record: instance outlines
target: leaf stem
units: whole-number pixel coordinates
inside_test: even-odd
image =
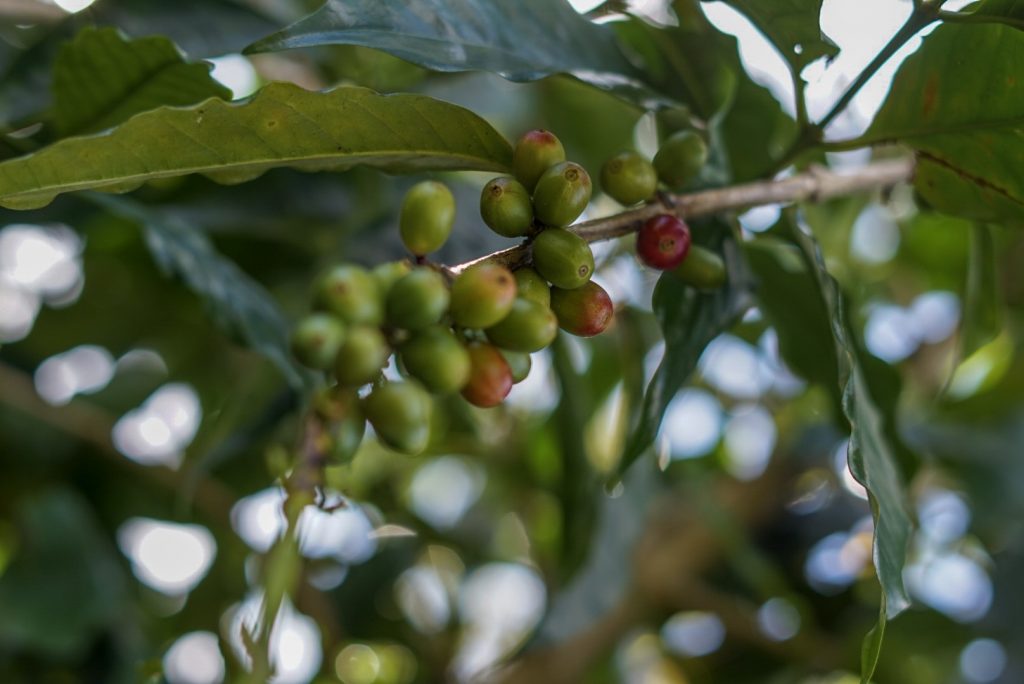
[[[973,24],[983,24],[987,23],[998,24],[1003,24],[1020,30],[1024,30],[1024,19],[1018,19],[1011,17],[972,13],[967,13],[952,11],[939,11],[937,16],[940,21],[952,23]]]

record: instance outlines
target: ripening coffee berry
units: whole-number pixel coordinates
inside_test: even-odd
[[[568,226],[583,212],[589,202],[592,191],[592,184],[589,175],[583,167],[572,162],[561,162],[546,170],[537,181],[533,197],[534,212],[539,221],[550,226]]]
[[[377,327],[360,325],[351,327],[338,353],[334,366],[335,376],[340,384],[350,386],[361,386],[376,379],[387,362],[390,352],[385,338]]]
[[[513,153],[513,168],[515,177],[528,191],[532,193],[539,178],[550,167],[565,160],[565,152],[561,142],[554,134],[548,131],[539,129],[527,132],[517,141]]]
[[[701,289],[710,290],[718,289],[724,285],[727,279],[727,271],[724,261],[717,253],[699,245],[691,245],[689,253],[682,263],[670,272],[686,283]]]
[[[506,350],[500,350],[509,366],[512,378],[514,384],[521,382],[527,378],[532,366],[532,360],[529,353]]]
[[[499,323],[485,331],[489,341],[503,349],[524,352],[533,352],[541,350],[551,344],[557,333],[559,323],[550,308],[532,300],[517,298],[509,314]]]
[[[565,289],[572,289],[581,286],[590,280],[595,266],[593,254],[589,245],[583,238],[567,230],[559,228],[550,228],[542,232],[533,242],[533,258],[534,266],[540,275],[555,286]]]
[[[422,452],[428,444],[430,433],[430,423],[433,401],[425,389],[415,380],[387,382],[375,388],[364,400],[363,404],[366,415],[381,442],[398,451],[412,455]]]
[[[538,274],[536,270],[530,267],[524,267],[515,271],[514,275],[517,285],[517,296],[523,298],[535,301],[545,306],[550,306],[550,292],[547,281]]]
[[[333,268],[324,275],[319,282],[315,296],[315,304],[318,309],[329,311],[348,323],[357,324],[379,325],[383,319],[382,300],[376,280],[365,268],[349,264],[343,264]]]
[[[428,327],[416,333],[400,347],[401,360],[407,372],[412,376],[421,381],[428,390],[437,394],[446,394],[458,391],[468,382],[470,371],[470,357],[464,346],[446,326],[437,325]]]
[[[386,304],[386,319],[391,326],[408,330],[418,330],[439,322],[447,311],[450,299],[449,291],[443,275],[427,267],[417,267],[394,283],[388,293]]]
[[[660,215],[647,220],[637,234],[637,256],[648,266],[662,270],[672,269],[682,263],[690,250],[691,238],[689,229],[683,221],[672,215]]]
[[[364,437],[366,420],[362,407],[357,394],[354,390],[344,390],[336,388],[331,392],[332,416],[328,423],[328,433],[330,440],[330,447],[329,454],[332,460],[338,463],[343,463],[348,461],[355,455]]]
[[[421,256],[439,249],[449,237],[454,223],[455,213],[455,200],[447,186],[437,181],[423,181],[413,186],[405,195],[400,214],[400,232],[402,240],[408,250],[415,255]]]
[[[610,296],[601,286],[592,281],[579,288],[568,290],[551,288],[551,306],[557,318],[559,327],[571,334],[582,337],[594,336],[604,331],[612,320],[614,309]]]
[[[473,405],[484,408],[496,406],[501,403],[511,390],[513,383],[512,373],[508,363],[500,351],[492,345],[483,343],[475,343],[468,346],[471,362],[471,370],[469,382],[462,390],[462,396]]]
[[[603,166],[601,172],[601,186],[607,194],[620,203],[627,206],[650,199],[657,189],[658,177],[653,164],[643,156],[633,151],[627,151],[610,158]]]
[[[333,315],[322,313],[314,313],[299,321],[292,333],[291,340],[292,353],[305,366],[320,370],[328,369],[332,365],[345,336],[345,325]]]
[[[392,262],[386,262],[374,267],[371,273],[377,283],[382,301],[386,301],[387,295],[394,283],[406,275],[411,271],[412,267],[408,261],[394,261]]]
[[[670,188],[676,190],[682,189],[694,179],[707,161],[708,150],[703,138],[693,130],[684,130],[673,134],[662,144],[655,157],[653,163],[660,181]]]
[[[456,325],[467,328],[487,328],[501,321],[511,309],[517,293],[516,279],[508,269],[498,264],[484,262],[470,267],[458,275],[452,284],[451,293],[451,317]]]
[[[485,185],[482,191],[480,201],[480,211],[482,219],[495,233],[507,237],[525,236],[529,233],[533,222],[533,207],[529,192],[521,183],[510,177],[500,177],[492,180]]]

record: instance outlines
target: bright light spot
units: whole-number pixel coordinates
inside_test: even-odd
[[[916,351],[919,343],[914,328],[914,321],[907,311],[901,307],[893,305],[878,305],[871,310],[865,328],[865,343],[869,351],[875,356],[889,363],[894,363],[904,360]]]
[[[126,457],[145,465],[165,465],[176,468],[181,463],[184,449],[191,443],[198,429],[201,418],[201,408],[198,396],[191,386],[179,383],[165,385],[152,394],[140,408],[128,412],[114,425],[112,437],[115,445]]]
[[[37,293],[49,300],[59,298],[76,288],[82,278],[80,253],[82,248],[81,240],[76,233],[66,226],[48,228],[24,224],[13,224],[0,231],[0,279],[29,292]]]
[[[284,494],[280,488],[268,488],[240,499],[233,507],[231,513],[232,526],[241,539],[256,552],[263,553],[267,552],[286,527],[287,522],[282,509]]]
[[[447,590],[439,573],[432,567],[425,565],[417,565],[403,572],[395,584],[396,602],[411,625],[421,633],[432,634],[442,631],[450,620],[451,612]]]
[[[834,453],[834,466],[836,473],[840,476],[844,488],[851,494],[863,500],[867,500],[867,494],[866,490],[861,483],[856,480],[849,466],[849,440],[843,440],[837,447]]]
[[[742,227],[749,231],[757,233],[767,230],[773,226],[778,220],[781,213],[780,205],[776,204],[771,204],[752,208],[741,214],[738,218]]]
[[[767,466],[774,449],[777,437],[777,430],[772,414],[763,407],[756,405],[747,405],[736,408],[726,424],[724,432],[727,459],[726,467],[732,475],[742,480],[750,480],[762,474]]]
[[[166,653],[163,660],[164,674],[168,684],[218,684],[224,681],[225,671],[225,663],[219,648],[217,636],[209,632],[190,632],[178,638]]]
[[[31,330],[41,305],[40,298],[37,294],[6,285],[0,280],[0,343],[7,342],[16,342],[26,337]]]
[[[211,73],[212,77],[231,90],[234,99],[246,97],[256,91],[259,86],[259,78],[251,62],[245,57],[239,54],[231,54],[208,60],[214,65]]]
[[[1007,662],[1006,651],[1000,643],[991,639],[976,639],[968,644],[960,654],[960,671],[969,684],[986,684],[999,678],[1004,672]]]
[[[504,402],[518,409],[530,411],[532,413],[546,413],[554,409],[558,402],[560,395],[560,390],[552,371],[550,356],[548,350],[531,354],[531,370],[527,378],[514,386]]]
[[[590,11],[601,4],[603,0],[569,0],[570,3],[577,12],[582,14]]]
[[[909,313],[913,325],[919,339],[925,343],[935,344],[948,338],[958,327],[960,316],[960,309],[959,300],[954,293],[943,291],[931,291],[919,295],[910,306]]]
[[[96,0],[54,0],[55,3],[62,9],[70,13],[76,13],[91,6]]]
[[[799,630],[801,622],[800,615],[796,608],[787,600],[780,598],[772,598],[759,608],[757,615],[758,624],[762,632],[771,639],[777,641],[785,641],[796,635]]]
[[[276,674],[268,681],[272,684],[308,684],[320,670],[322,657],[320,632],[315,620],[299,613],[286,598],[283,603],[270,635],[270,659]],[[239,660],[247,666],[251,661],[242,641],[241,635],[243,628],[251,632],[261,616],[262,596],[252,595],[235,608],[231,619],[230,642]]]
[[[421,518],[439,530],[447,530],[454,526],[479,497],[483,489],[485,478],[481,470],[455,457],[445,456],[424,465],[417,470],[409,490],[412,511]]]
[[[700,371],[707,382],[720,391],[739,399],[756,399],[770,389],[774,380],[774,374],[770,365],[762,356],[759,349],[733,335],[723,334],[713,340],[704,351],[699,362]]]
[[[723,417],[721,405],[715,397],[704,390],[691,388],[680,391],[667,407],[665,417],[660,430],[659,441],[664,440],[672,458],[689,458],[704,455],[713,449],[719,441]]]
[[[118,530],[117,536],[119,548],[131,561],[134,573],[140,580],[152,588],[169,595],[179,595],[189,592],[207,574],[216,553],[216,543],[211,533],[204,526],[172,523],[141,518],[133,518],[124,523]]]
[[[678,613],[667,620],[661,630],[661,636],[667,648],[674,653],[686,657],[698,657],[712,653],[720,648],[725,638],[725,628],[721,620],[715,615],[711,613],[693,611]]]
[[[37,368],[34,377],[37,392],[44,400],[53,405],[62,405],[68,403],[76,394],[95,392],[107,386],[114,374],[115,368],[113,357],[105,348],[91,345],[83,345],[49,358]]]
[[[888,212],[883,208],[876,205],[871,205],[860,214],[854,223],[850,238],[850,248],[853,255],[860,261],[867,264],[881,264],[890,261],[897,253],[900,242],[900,234],[897,226]]]
[[[948,544],[959,540],[967,531],[971,517],[969,508],[961,496],[946,490],[930,490],[923,495],[918,505],[918,517],[921,531],[935,544]]]
[[[910,592],[925,603],[955,620],[962,622],[972,622],[983,618],[991,605],[993,590],[991,582],[984,570],[974,559],[955,553],[941,555],[910,566],[906,569],[905,578]]]
[[[805,564],[805,575],[812,586],[822,594],[835,594],[852,584],[871,558],[871,542],[870,533],[861,532],[856,534],[834,533],[827,536],[812,547]]]
[[[638,309],[650,311],[652,290],[651,282],[640,267],[636,258],[629,254],[624,254],[606,263],[601,269],[600,273],[594,277],[594,281],[610,293],[614,293],[614,301],[615,305],[628,304]]]

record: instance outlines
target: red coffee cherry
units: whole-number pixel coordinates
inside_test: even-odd
[[[582,337],[591,337],[604,331],[612,320],[614,309],[612,301],[607,292],[598,284],[591,281],[579,288],[567,290],[555,287],[551,287],[551,308],[557,316],[559,327],[571,334]]]
[[[484,408],[494,407],[501,403],[511,390],[513,383],[513,377],[509,364],[498,348],[490,344],[476,343],[468,347],[471,363],[470,381],[462,390],[463,397],[473,405]]]
[[[648,266],[661,270],[671,269],[679,265],[685,258],[690,248],[691,238],[689,229],[683,221],[672,215],[661,215],[649,219],[637,233],[637,256]]]

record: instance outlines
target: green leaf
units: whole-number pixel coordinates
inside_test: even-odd
[[[122,123],[135,114],[162,106],[186,106],[213,97],[230,100],[231,92],[210,76],[211,65],[207,63],[187,64],[173,43],[165,38],[157,36],[130,41],[116,28],[86,28],[60,50],[54,69],[54,97],[53,120],[59,136],[100,131]]]
[[[769,2],[754,0],[726,0],[727,4],[731,5],[746,15],[773,44],[792,67],[798,70],[803,66],[821,57],[834,58],[838,53],[838,47],[821,31],[819,22],[822,0],[776,0]]]
[[[883,598],[878,621],[863,639],[861,650],[861,684],[869,684],[878,664],[887,621],[884,600]]]
[[[900,141],[917,150],[919,163],[914,184],[923,197],[941,211],[981,221],[1024,220],[1024,176],[1019,172],[1024,158],[1024,85],[1020,66],[1024,61],[1024,33],[1002,24],[945,24],[928,36],[919,50],[905,60],[896,75],[889,95],[864,138],[873,143]]]
[[[999,274],[992,232],[988,226],[976,225],[971,228],[971,239],[964,307],[961,347],[959,351],[961,358],[966,358],[996,337],[1002,330],[1002,315],[998,284]]]
[[[292,361],[289,345],[289,323],[280,311],[275,300],[262,285],[243,272],[234,262],[221,255],[204,233],[174,217],[128,199],[94,194],[91,199],[111,212],[138,223],[142,226],[147,245],[159,267],[168,275],[179,275],[187,287],[203,299],[215,320],[223,329],[272,362],[279,368],[293,387],[300,391],[311,384],[311,377]]]
[[[506,171],[511,159],[511,146],[485,120],[460,107],[425,96],[404,94],[384,96],[363,88],[345,87],[323,93],[309,92],[288,83],[271,84],[247,101],[231,104],[215,98],[187,108],[163,108],[140,114],[107,133],[63,140],[35,153],[0,164],[0,206],[19,209],[42,207],[61,193],[90,189],[118,192],[129,191],[150,180],[201,172],[221,182],[242,182],[257,177],[268,169],[286,166],[309,170],[340,170],[363,164],[391,172],[451,169]]]

